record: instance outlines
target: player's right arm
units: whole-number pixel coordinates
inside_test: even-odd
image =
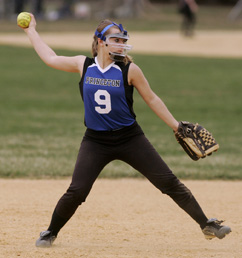
[[[34,17],[31,13],[31,21],[28,28],[24,29],[29,39],[35,50],[44,63],[49,66],[56,69],[71,72],[81,73],[82,71],[83,65],[86,57],[81,55],[77,56],[70,57],[64,56],[58,56],[41,38],[36,30],[36,22]]]

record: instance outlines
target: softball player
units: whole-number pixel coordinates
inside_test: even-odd
[[[142,130],[136,121],[133,109],[133,88],[137,90],[147,104],[172,130],[176,131],[179,124],[169,111],[163,102],[151,89],[140,68],[132,62],[127,53],[131,48],[127,43],[129,37],[127,31],[120,25],[108,20],[101,22],[95,32],[92,47],[92,58],[80,55],[75,57],[57,56],[53,50],[44,43],[35,29],[36,23],[33,14],[29,28],[25,30],[34,48],[41,59],[48,65],[54,68],[69,72],[75,72],[81,74],[80,89],[85,109],[85,124],[87,128],[81,144],[70,186],[58,202],[54,210],[50,224],[47,230],[40,233],[40,237],[36,242],[36,247],[50,247],[56,238],[60,230],[72,216],[76,210],[86,199],[95,181],[102,170],[108,163],[116,159],[122,160],[144,175],[149,181],[163,193],[168,195],[188,214],[199,224],[206,238],[210,239],[215,237],[222,238],[232,230],[227,226],[222,226],[220,221],[213,219],[208,220],[191,192],[172,172],[145,136]]]

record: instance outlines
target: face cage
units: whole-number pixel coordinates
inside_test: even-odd
[[[132,48],[132,46],[131,45],[115,43],[110,43],[109,38],[110,38],[109,36],[106,40],[106,46],[111,46],[114,51],[109,51],[110,58],[114,61],[118,62],[122,62],[127,54]],[[117,52],[119,51],[122,50],[121,54],[120,52]],[[117,51],[116,53],[115,49],[117,49]]]

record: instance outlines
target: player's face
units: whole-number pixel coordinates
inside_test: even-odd
[[[112,29],[108,35],[106,35],[106,42],[107,49],[109,53],[110,58],[115,61],[122,61],[126,55],[129,50],[131,50],[132,46],[128,45],[127,44],[128,36],[122,33],[119,29],[115,28],[112,28]]]
[[[108,39],[109,51],[114,53],[123,54],[124,52],[124,48],[127,42],[127,39],[117,38],[110,38]]]
[[[108,43],[109,51],[111,52],[120,54],[124,54],[124,50],[127,43],[127,39],[120,38],[116,37],[108,37],[106,41],[107,45]],[[119,29],[114,27],[113,29],[112,27],[109,34],[116,34],[120,33],[120,31]]]

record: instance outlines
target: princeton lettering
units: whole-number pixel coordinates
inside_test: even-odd
[[[120,85],[121,81],[119,80],[106,79],[91,77],[87,76],[86,79],[85,83],[88,84],[104,86],[119,87],[120,87]]]

